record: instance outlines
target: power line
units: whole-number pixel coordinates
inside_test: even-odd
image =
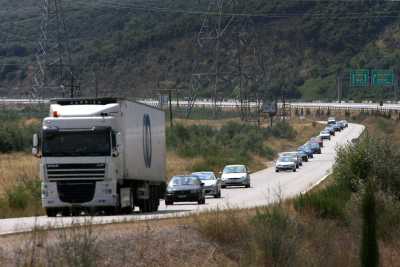
[[[95,4],[95,6],[87,2],[80,2],[84,5],[94,7],[98,7],[102,6],[107,8],[126,9],[130,9],[139,11],[156,12],[161,13],[184,14],[188,15],[209,16],[239,17],[271,18],[279,18],[302,17],[310,17],[324,19],[328,18],[353,19],[360,19],[383,18],[398,18],[399,16],[396,11],[375,11],[374,10],[375,14],[366,14],[362,11],[343,14],[334,14],[326,12],[314,13],[305,12],[303,13],[249,13],[221,12],[223,13],[208,11],[202,11],[183,9],[174,9],[162,7],[139,5],[135,4],[108,2],[103,1]]]

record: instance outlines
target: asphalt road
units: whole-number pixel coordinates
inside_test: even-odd
[[[183,216],[191,213],[218,208],[247,208],[269,204],[278,200],[295,196],[310,189],[324,179],[330,173],[335,160],[336,152],[336,148],[349,142],[360,135],[364,128],[364,126],[356,124],[349,124],[349,127],[337,134],[329,141],[324,141],[324,146],[320,155],[316,155],[308,162],[304,163],[302,167],[295,172],[282,172],[276,173],[273,167],[262,170],[251,174],[251,188],[228,188],[222,190],[222,196],[219,200],[211,197],[207,198],[205,205],[197,205],[197,203],[178,203],[172,206],[166,206],[162,203],[158,212],[144,215],[139,213],[135,213],[131,215],[117,216],[102,216],[90,217],[86,216],[78,217],[68,217],[48,218],[44,216],[36,217],[5,219],[0,220],[0,235],[29,231],[36,227],[64,227],[80,223],[89,223],[100,224],[125,221],[164,218],[179,216]]]

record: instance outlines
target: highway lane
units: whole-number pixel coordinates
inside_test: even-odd
[[[193,213],[218,208],[222,209],[229,208],[247,208],[270,204],[284,198],[289,198],[297,195],[310,189],[324,179],[330,172],[334,163],[336,154],[336,148],[349,142],[360,135],[364,128],[364,126],[357,124],[349,124],[349,127],[337,134],[329,141],[325,141],[322,153],[304,164],[297,172],[282,172],[276,173],[274,167],[268,168],[251,174],[251,188],[231,188],[223,189],[221,199],[207,198],[205,205],[198,205],[194,203],[181,203],[171,206],[166,206],[162,201],[159,212],[151,214],[145,214],[135,213],[131,215],[116,216],[76,217],[68,217],[48,218],[44,216],[36,217],[5,219],[0,220],[0,235],[29,231],[36,227],[48,228],[53,227],[63,227],[78,223],[88,223],[101,224],[117,222],[164,218],[187,215]]]

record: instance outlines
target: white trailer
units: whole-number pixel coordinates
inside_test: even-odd
[[[165,115],[163,111],[140,103],[110,98],[99,99],[59,99],[51,100],[49,117],[43,119],[41,136],[34,135],[33,154],[41,158],[40,167],[40,174],[42,181],[42,204],[49,216],[63,215],[78,214],[83,210],[90,211],[100,210],[109,213],[130,213],[137,207],[143,212],[158,211],[159,199],[163,198],[165,189],[166,153],[165,138]]]

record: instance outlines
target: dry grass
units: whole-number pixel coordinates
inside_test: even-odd
[[[202,125],[206,125],[211,127],[220,128],[225,124],[229,122],[235,122],[239,123],[241,122],[240,118],[231,118],[227,119],[207,120],[187,119],[176,119],[175,118],[174,123],[178,123],[184,126]]]
[[[171,151],[170,151],[168,152],[167,153],[167,178],[169,178],[173,176],[173,175],[184,174],[189,174],[193,168],[193,166],[203,160],[200,158],[192,158],[194,159],[179,157],[175,152]]]
[[[24,179],[30,179],[34,180],[38,179],[39,173],[39,164],[38,159],[29,154],[25,153],[11,153],[9,154],[0,154],[0,196],[4,194],[5,190],[6,189],[16,184],[19,180]]]
[[[209,241],[202,237],[191,227],[185,224],[178,223],[152,222],[139,222],[128,224],[100,226],[100,227],[90,225],[90,220],[85,224],[76,226],[72,228],[57,230],[46,232],[38,230],[30,234],[24,234],[16,236],[0,237],[0,259],[2,259],[2,266],[25,266],[29,267],[44,266],[97,266],[101,267],[112,266],[238,266],[233,261],[225,256],[214,242]]]

